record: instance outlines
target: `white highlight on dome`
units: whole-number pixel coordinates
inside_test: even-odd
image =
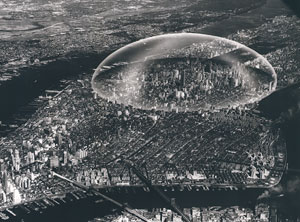
[[[223,38],[208,35],[188,33],[162,35],[143,39],[125,46],[108,56],[98,67],[93,75],[92,84],[93,89],[102,98],[143,109],[148,109],[189,111],[227,108],[229,106],[240,106],[258,101],[265,97],[275,90],[277,82],[277,77],[273,68],[265,58],[253,50],[239,43]]]

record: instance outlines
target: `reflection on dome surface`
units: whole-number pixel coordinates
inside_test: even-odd
[[[100,97],[123,104],[144,109],[168,110],[175,109],[182,111],[188,110],[192,111],[202,109],[217,109],[248,104],[259,100],[268,95],[275,89],[277,81],[275,71],[266,59],[256,52],[245,46],[233,41],[218,37],[200,34],[182,33],[162,35],[141,40],[123,47],[110,55],[99,65],[94,74],[92,82],[93,89],[97,92]]]

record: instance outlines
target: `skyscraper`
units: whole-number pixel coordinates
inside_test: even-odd
[[[15,189],[13,193],[13,204],[16,204],[14,205],[21,203],[21,197],[20,193],[18,189]]]
[[[50,168],[54,168],[59,167],[59,160],[58,156],[55,155],[51,157],[50,160]]]
[[[27,157],[27,164],[30,164],[35,162],[35,156],[33,152],[28,152]]]
[[[4,171],[3,178],[3,184],[2,184],[4,192],[7,194],[8,192],[8,176],[6,171]]]
[[[69,152],[65,151],[63,153],[63,165],[66,165],[68,161],[68,153]]]
[[[16,149],[15,151],[14,160],[14,167],[16,171],[19,171],[20,169],[20,164],[21,160],[20,162],[19,150]]]

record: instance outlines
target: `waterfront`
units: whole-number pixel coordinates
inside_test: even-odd
[[[48,87],[58,84],[58,80],[71,75],[74,79],[79,73],[92,73],[91,69],[96,67],[107,55],[119,46],[123,46],[133,40],[129,40],[121,44],[117,43],[109,48],[105,47],[101,48],[97,48],[97,51],[93,50],[89,52],[79,51],[70,51],[66,48],[67,55],[61,56],[51,56],[52,50],[48,50],[49,55],[44,58],[40,57],[37,63],[25,61],[25,66],[22,62],[20,69],[17,64],[15,67],[7,65],[2,71],[2,75],[6,75],[15,80],[11,84],[10,81],[1,81],[3,85],[10,84],[8,92],[1,87],[0,88],[4,92],[0,95],[10,94],[14,101],[19,102],[11,104],[12,99],[3,98],[0,100],[6,109],[1,111],[0,121],[10,118],[18,110],[19,106],[23,106],[32,101],[44,92]],[[228,20],[227,16],[219,21],[208,23],[203,27],[195,22],[194,27],[182,31],[210,34],[233,38],[234,41],[237,36],[236,34],[239,30],[254,29],[260,26],[276,16],[283,14],[292,14],[279,0],[270,0],[265,4],[255,6],[254,9],[248,8],[249,11],[243,12],[239,15],[232,15]],[[238,42],[243,43],[260,53],[265,54],[273,52],[279,48],[284,48],[287,43],[283,44],[279,43],[283,40],[278,39],[272,45],[268,44],[268,39],[264,38],[255,42],[249,38],[252,42],[249,43],[246,39],[241,40],[237,39]],[[254,20],[248,18],[259,18],[263,10],[265,19],[258,19]],[[205,6],[209,9],[215,6],[216,2]],[[154,33],[149,35],[145,35],[142,37],[148,37],[158,33]],[[26,35],[34,35],[34,33],[27,32]],[[25,82],[29,82],[21,87],[19,86]],[[33,88],[31,87],[33,83],[37,86]],[[7,58],[7,53],[3,58]],[[37,47],[34,43],[32,46]],[[34,49],[38,52],[39,49]],[[7,44],[10,42],[3,42]],[[275,43],[276,47],[273,47]],[[37,39],[36,41],[41,41]]]
[[[11,209],[18,216],[14,217],[9,212],[2,212],[11,217],[12,221],[34,221],[72,221],[87,221],[96,217],[100,217],[114,213],[120,213],[120,210],[110,203],[102,200],[94,194],[80,193],[84,198],[77,199],[75,196],[79,197],[80,190],[73,194],[76,196],[69,194],[63,199],[65,203],[58,198],[53,200],[55,201],[47,200],[52,204],[47,206],[44,210],[41,205],[45,205],[45,202],[39,201],[35,204],[28,204],[27,209],[30,209],[30,214],[20,207],[15,207]],[[195,188],[191,190],[185,189],[184,191],[180,191],[176,188],[168,188],[166,193],[168,196],[176,198],[176,202],[184,208],[199,207],[220,206],[224,208],[234,206],[238,206],[254,210],[256,199],[263,190],[257,189],[235,191],[225,190],[206,191],[198,190],[197,192]],[[143,188],[135,187],[118,187],[107,190],[100,190],[105,194],[121,202],[126,203],[134,209],[138,209],[167,208],[168,206],[161,201],[154,192],[146,192]],[[35,210],[32,208],[39,208]]]

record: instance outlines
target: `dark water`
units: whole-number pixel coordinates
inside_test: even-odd
[[[245,30],[254,28],[258,27],[267,22],[267,20],[276,16],[284,14],[284,15],[288,14],[292,14],[291,10],[280,0],[267,0],[265,4],[260,7],[251,10],[245,13],[239,15],[233,16],[230,18],[214,24],[208,26],[200,30],[201,33],[206,34],[210,34],[225,37],[233,33],[235,33],[239,30],[245,29]],[[257,51],[261,54],[263,52]],[[266,41],[267,43],[267,38]]]
[[[107,50],[101,54],[97,54],[93,53],[89,54],[72,53],[69,57],[63,58],[57,58],[57,60],[46,65],[24,68],[20,72],[20,76],[14,78],[10,81],[2,82],[0,88],[0,121],[8,120],[13,123],[15,119],[14,114],[20,112],[21,108],[27,105],[44,92],[44,90],[50,87],[55,87],[59,82],[59,80],[72,76],[75,78],[81,73],[86,72],[91,72],[91,69],[96,67],[111,51]],[[221,36],[225,37],[232,33],[236,33],[240,29],[256,28],[267,21],[260,16],[262,15],[266,18],[271,18],[277,15],[284,14],[290,12],[284,4],[279,0],[268,0],[267,3],[257,8],[250,11],[243,11],[242,14],[237,15],[212,24],[204,28],[196,31],[200,33]],[[265,44],[267,40],[260,45],[254,46],[249,46],[260,53],[266,53],[276,49]],[[2,137],[12,130],[3,130]],[[238,7],[235,5],[227,4],[226,7]],[[206,5],[204,3],[204,7],[209,7],[210,4]],[[117,46],[114,46],[108,50],[112,50]],[[34,108],[32,112],[34,114]]]
[[[300,1],[292,0],[283,0],[283,1],[294,13],[298,15],[299,18],[300,16]]]
[[[278,122],[282,130],[286,140],[287,153],[288,171],[283,177],[279,185],[274,190],[270,190],[270,199],[263,200],[267,202],[272,206],[276,207],[283,216],[287,218],[293,219],[300,216],[300,206],[299,202],[300,198],[300,163],[299,159],[300,155],[300,105],[300,83],[297,83],[274,93],[260,102],[259,107],[263,114],[265,116]],[[284,194],[279,197],[278,194]]]
[[[59,58],[53,62],[47,63],[49,64],[34,67],[30,67],[19,70],[20,75],[13,77],[10,81],[1,82],[0,87],[0,120],[4,124],[14,124],[19,125],[23,123],[28,120],[43,103],[34,103],[34,100],[44,93],[46,89],[54,89],[58,90],[61,89],[60,81],[68,79],[76,79],[78,75],[86,72],[91,73],[93,68],[97,66],[99,62],[106,56],[106,53],[100,54],[90,53],[92,54],[75,54],[67,58]],[[0,127],[0,136],[5,136],[14,129],[7,127]]]
[[[15,221],[19,221],[23,220],[24,222],[53,221],[62,222],[67,221],[78,222],[91,220],[96,217],[101,217],[116,212],[120,212],[120,210],[110,203],[106,201],[99,201],[98,196],[93,196],[78,200],[69,195],[65,199],[67,203],[48,208],[39,212],[32,211],[30,214],[22,213],[20,209],[14,209],[13,212],[20,212],[17,217],[11,218]],[[172,191],[169,189],[166,193],[167,196],[176,198],[176,202],[180,207],[185,208],[197,207],[218,206],[229,207],[238,205],[238,206],[250,208],[254,210],[257,196],[262,192],[260,189],[251,189],[235,191],[194,191],[196,190],[188,191]],[[150,209],[168,207],[154,192],[146,192],[141,188],[119,187],[121,188],[115,188],[108,191],[102,190],[103,193],[114,199],[126,204],[135,209]]]

